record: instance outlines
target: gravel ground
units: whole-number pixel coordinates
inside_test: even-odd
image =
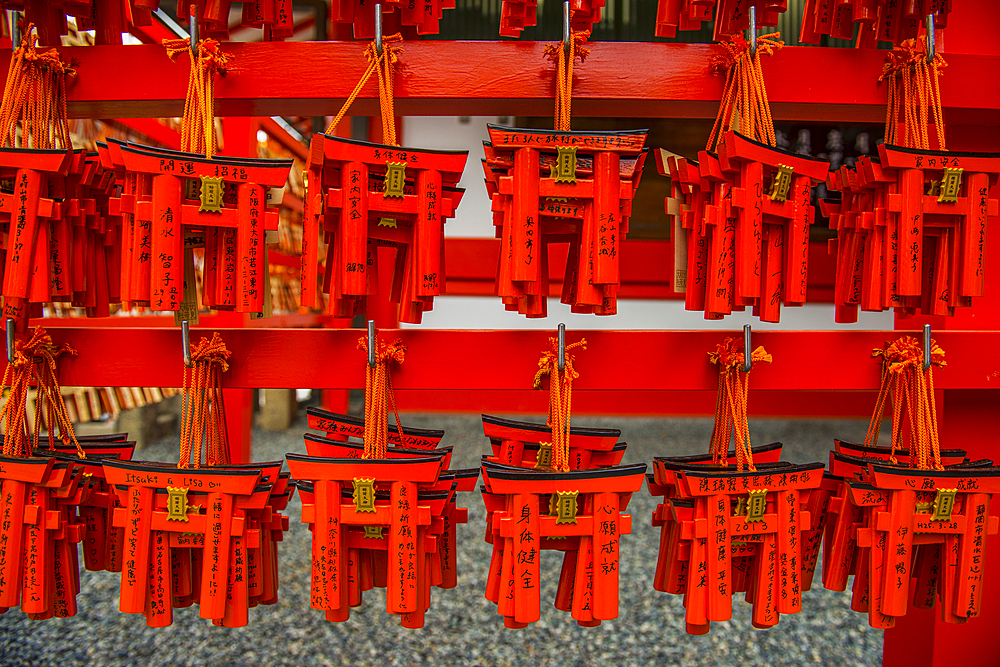
[[[482,539],[486,514],[479,494],[467,494],[460,504],[470,507],[469,525],[459,527],[459,583],[452,591],[435,590],[424,630],[405,630],[385,611],[382,591],[369,592],[348,623],[328,623],[321,612],[309,608],[309,532],[300,522],[297,498],[287,508],[292,524],[280,548],[281,585],[278,605],[251,609],[249,626],[238,629],[219,628],[198,617],[196,608],[175,610],[173,626],[150,630],[141,616],[118,612],[118,574],[82,572],[77,617],[33,623],[16,609],[0,616],[0,665],[248,665],[458,665],[490,666],[682,665],[800,666],[813,663],[831,665],[875,665],[881,662],[883,635],[867,626],[866,616],[849,610],[850,594],[825,591],[819,581],[803,597],[803,612],[783,617],[776,628],[762,632],[750,625],[750,605],[734,600],[734,620],[714,624],[708,636],[696,637],[686,635],[681,598],[654,591],[651,583],[659,540],[648,520],[656,502],[644,491],[635,494],[629,509],[634,518],[632,535],[622,540],[620,618],[596,628],[579,628],[568,614],[552,608],[560,560],[554,553],[543,558],[542,620],[523,630],[507,630],[483,592],[490,547]],[[629,444],[624,463],[650,462],[653,456],[705,453],[712,426],[710,419],[578,418],[573,425],[618,427]],[[754,443],[785,442],[785,460],[800,462],[824,460],[834,437],[862,441],[867,423],[857,420],[752,420]],[[454,446],[453,468],[475,467],[488,446],[477,415],[404,415],[405,424],[446,429],[444,444]],[[254,459],[273,460],[288,452],[305,452],[301,437],[306,425],[303,419],[286,432],[254,431]],[[176,461],[177,439],[154,442],[141,455],[144,460]]]

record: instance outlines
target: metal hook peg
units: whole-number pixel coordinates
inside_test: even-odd
[[[373,368],[376,366],[376,354],[375,350],[376,346],[376,336],[374,320],[368,320],[367,325],[368,365]]]
[[[189,32],[190,38],[190,48],[194,57],[197,57],[197,54],[199,37],[198,14],[197,3],[191,3],[190,26]]]
[[[383,27],[382,6],[381,1],[375,5],[375,40],[376,52],[378,56],[381,56],[383,51]]]
[[[564,0],[563,5],[563,44],[565,52],[568,54],[571,44],[572,38],[570,24],[570,4],[569,0]]]
[[[923,358],[922,367],[925,372],[931,367],[931,349],[932,345],[931,338],[931,327],[928,323],[923,326]]]
[[[13,363],[15,356],[15,322],[13,318],[6,318],[5,322],[6,336],[6,351],[8,363]]]
[[[20,27],[20,12],[13,10],[11,12],[11,20],[10,27],[12,43],[12,50],[15,51],[19,48],[22,37]]]
[[[756,40],[757,25],[756,20],[756,9],[755,5],[750,5],[748,9],[748,26],[746,34],[746,38],[750,46],[750,53],[751,57],[754,57],[757,49]]]
[[[563,371],[565,367],[565,350],[566,346],[565,341],[565,324],[561,322],[558,326],[558,353],[557,366],[559,371]]]
[[[181,322],[182,344],[182,350],[184,365],[189,368],[193,366],[190,343],[190,326],[189,321],[185,320]]]
[[[934,14],[929,14],[925,17],[927,49],[927,63],[930,64],[934,59],[936,55],[936,44],[935,25]]]
[[[752,367],[751,330],[751,325],[745,324],[743,328],[744,363],[740,370],[745,373],[749,372]]]

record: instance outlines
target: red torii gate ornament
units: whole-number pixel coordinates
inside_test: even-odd
[[[400,616],[404,628],[423,628],[425,611],[430,607],[432,585],[450,588],[456,586],[455,524],[467,522],[467,512],[454,504],[456,491],[472,491],[479,471],[447,471],[452,448],[391,448],[386,410],[393,404],[387,363],[401,360],[405,349],[398,343],[379,346],[371,320],[368,339],[361,339],[361,346],[368,354],[363,444],[348,442],[347,437],[359,435],[343,429],[345,418],[330,414],[315,426],[336,432],[340,439],[334,440],[306,434],[307,456],[288,454],[286,459],[303,495],[303,520],[312,527],[312,562],[311,607],[325,611],[327,620],[341,622],[349,620],[350,608],[361,605],[363,592],[377,586],[386,588],[386,612]],[[397,419],[397,437],[406,445],[408,432]]]
[[[540,618],[540,560],[543,549],[564,552],[555,602],[556,608],[570,613],[580,626],[593,627],[617,617],[620,537],[631,532],[631,516],[624,513],[633,493],[641,487],[647,465],[619,466],[626,444],[617,442],[620,430],[570,428],[571,383],[577,376],[569,350],[586,344],[585,340],[566,346],[564,326],[560,325],[559,337],[550,339],[553,349],[544,353],[534,382],[537,388],[543,375],[549,375],[549,425],[516,422],[483,415],[484,432],[490,439],[495,455],[483,457],[483,496],[487,511],[486,541],[494,546],[484,596],[495,604],[507,628],[523,628]]]
[[[945,151],[945,134],[938,82],[943,56],[927,51],[925,38],[908,41],[887,55],[882,77],[888,87],[887,143],[879,145],[879,156],[862,158],[853,170],[845,168],[830,176],[829,187],[843,191],[841,202],[822,202],[830,217],[830,226],[838,228],[838,239],[830,244],[837,257],[837,286],[835,292],[838,321],[856,322],[858,310],[883,310],[894,306],[900,314],[952,315],[957,307],[970,306],[974,297],[983,296],[986,270],[984,252],[987,219],[1000,211],[997,200],[988,194],[1000,176],[1000,154]],[[922,98],[912,91],[917,85],[928,94]]]
[[[190,377],[185,373],[185,418],[179,466],[104,460],[105,479],[114,488],[121,506],[113,509],[113,526],[124,530],[124,552],[122,556],[120,610],[124,613],[142,613],[151,627],[163,627],[172,624],[173,609],[199,604],[199,615],[225,627],[245,627],[249,608],[258,604],[274,604],[277,590],[276,544],[288,523],[280,513],[289,499],[288,477],[280,473],[282,461],[237,465],[230,464],[219,375],[229,366],[225,361],[229,354],[217,333],[211,341],[203,339],[191,349],[195,369]],[[201,468],[202,436],[207,442],[206,468]]]
[[[646,130],[600,132],[596,131],[551,131],[488,125],[490,142],[484,142],[486,182],[492,201],[497,236],[502,240],[496,288],[507,309],[533,317],[545,317],[548,292],[547,244],[568,241],[570,248],[561,302],[571,305],[571,311],[613,316],[617,311],[617,296],[620,285],[620,246],[627,233],[632,200],[638,186],[646,153]]]
[[[720,366],[720,388],[716,424],[713,432],[710,459],[697,457],[657,458],[649,487],[652,494],[665,496],[653,516],[653,524],[661,526],[660,550],[654,582],[655,589],[684,596],[687,630],[691,634],[707,634],[711,622],[731,619],[733,594],[745,591],[747,601],[753,604],[752,621],[757,628],[773,627],[782,613],[795,613],[801,610],[801,593],[812,583],[809,562],[818,545],[814,537],[817,529],[811,496],[823,481],[823,463],[796,465],[777,462],[781,445],[757,449],[766,461],[755,467],[746,418],[747,378],[738,376],[749,369],[734,339],[726,339],[712,357]],[[753,361],[770,361],[770,356],[760,347],[750,356]],[[736,450],[730,454],[728,444],[735,431]]]
[[[467,161],[468,151],[435,151],[349,140],[325,134],[313,134],[306,170],[307,192],[304,204],[302,265],[302,306],[320,307],[318,295],[319,229],[322,224],[328,249],[323,291],[329,294],[331,312],[340,318],[366,312],[366,297],[378,294],[378,246],[396,247],[396,255],[390,300],[399,303],[399,321],[419,324],[423,312],[432,308],[434,298],[444,289],[444,262],[443,225],[454,214],[465,190],[456,187]]]
[[[834,590],[844,590],[848,575],[855,574],[852,610],[869,613],[869,623],[875,628],[888,628],[912,606],[927,609],[939,604],[942,622],[963,623],[980,613],[987,536],[997,533],[1000,517],[990,515],[989,498],[1000,490],[1000,471],[990,460],[968,461],[961,450],[940,450],[934,408],[932,367],[944,365],[944,352],[931,340],[927,330],[923,347],[912,337],[904,337],[877,351],[883,358],[883,383],[869,429],[868,441],[875,442],[884,406],[891,392],[894,401],[904,401],[893,410],[892,449],[837,444],[840,451],[831,453],[831,473],[844,480],[830,504],[826,533],[827,543],[824,549],[824,586]],[[909,423],[908,442],[909,468],[896,463],[895,452],[905,445],[902,422]]]
[[[678,30],[682,31],[701,30],[703,22],[712,21],[712,11],[715,7],[715,14],[713,40],[718,41],[746,30],[751,27],[766,26],[777,26],[781,14],[785,12],[787,3],[783,0],[659,0],[657,10],[656,37],[675,37]]]
[[[184,280],[183,257],[185,230],[202,230],[206,236],[205,304],[239,312],[262,313],[269,284],[265,260],[265,231],[277,229],[277,208],[268,206],[268,189],[284,186],[293,161],[216,157],[207,158],[198,154],[148,148],[129,144],[120,146],[126,169],[141,180],[150,179],[150,192],[137,194],[133,211],[137,229],[149,228],[148,249],[145,233],[133,234],[131,280],[141,281],[149,269],[148,298],[144,299],[154,310],[177,311],[182,305]],[[146,285],[129,286],[132,294],[147,295]],[[230,270],[217,268],[230,266],[229,257],[234,260]]]

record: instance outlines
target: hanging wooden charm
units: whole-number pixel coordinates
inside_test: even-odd
[[[774,34],[759,36],[752,56],[749,43],[739,35],[724,44],[725,52],[713,65],[728,76],[723,101],[707,147],[716,152],[700,151],[697,163],[660,149],[656,154],[659,172],[671,178],[672,196],[666,201],[666,212],[672,217],[675,248],[675,289],[685,293],[685,308],[704,311],[706,319],[718,319],[751,305],[754,315],[767,322],[779,322],[781,305],[803,306],[806,299],[809,232],[815,212],[811,203],[812,187],[826,179],[830,163],[775,148],[774,132],[760,65],[761,57],[782,46]]]
[[[13,359],[5,370],[3,386],[10,391],[0,417],[4,425],[3,454],[0,458],[0,611],[20,605],[22,611],[37,620],[76,615],[76,594],[79,590],[77,545],[86,536],[102,543],[107,540],[107,530],[86,526],[77,510],[82,505],[89,503],[91,494],[100,490],[101,481],[91,484],[93,468],[76,439],[67,415],[56,373],[57,358],[66,352],[77,354],[68,344],[58,349],[43,328],[37,326],[30,339],[16,344]],[[39,443],[44,402],[48,404],[49,428],[48,441],[53,443],[57,424],[65,452],[41,450],[35,454],[32,442]],[[26,411],[28,386],[33,382],[38,386],[34,418],[34,434],[29,433]]]
[[[247,624],[249,607],[277,602],[277,543],[289,524],[281,513],[290,498],[289,477],[281,473],[282,462],[231,464],[222,397],[221,374],[227,370],[230,353],[217,333],[191,347],[193,368],[186,370],[180,458],[177,467],[159,464],[104,460],[105,479],[113,486],[121,506],[114,509],[112,526],[125,530],[125,541],[121,564],[120,611],[144,614],[149,627],[163,627],[172,624],[174,609],[199,604],[199,615],[222,627],[241,627]],[[202,447],[207,467],[202,467]]]
[[[842,193],[839,201],[829,200],[820,203],[838,237],[830,242],[830,253],[836,255],[835,302],[838,322],[856,322],[858,310],[879,311],[893,307],[898,314],[953,315],[956,308],[972,306],[972,298],[983,296],[986,270],[984,252],[987,218],[999,212],[998,200],[988,194],[1000,175],[1000,154],[945,151],[945,132],[937,78],[945,64],[939,53],[928,63],[923,36],[890,52],[882,77],[888,88],[886,143],[879,145],[879,157],[862,157],[853,169],[844,167],[829,176],[828,189]]]
[[[855,25],[858,29],[855,45],[859,48],[876,48],[878,42],[890,42],[897,47],[907,40],[916,38],[928,15],[932,16],[934,29],[945,29],[952,2],[942,1],[892,2],[888,0],[842,0],[833,5],[822,0],[806,0],[802,12],[802,24],[799,41],[803,44],[820,44],[823,35],[846,40],[855,39]]]
[[[304,204],[301,273],[302,305],[315,308],[322,306],[319,294],[319,245],[321,228],[328,250],[322,290],[329,295],[329,310],[335,317],[350,317],[367,311],[366,297],[379,294],[379,247],[396,248],[390,300],[399,304],[398,317],[401,322],[420,323],[423,312],[433,308],[433,298],[444,291],[444,223],[453,216],[465,190],[456,187],[467,161],[468,151],[436,151],[398,147],[395,142],[395,119],[392,104],[393,75],[400,36],[386,37],[380,54],[373,42],[365,53],[371,65],[325,134],[313,134],[305,174],[307,189]],[[384,144],[357,141],[331,136],[337,125],[372,73],[378,71]]]
[[[467,522],[467,510],[457,506],[457,493],[473,491],[479,470],[449,470],[451,447],[437,447],[442,432],[403,428],[396,413],[396,428],[390,432],[388,411],[396,412],[390,379],[389,362],[401,363],[405,349],[400,343],[379,344],[372,325],[369,338],[362,338],[358,346],[370,354],[366,373],[365,420],[314,410],[309,415],[310,427],[326,431],[332,437],[304,436],[308,455],[287,454],[288,463],[303,500],[302,519],[312,530],[311,607],[325,611],[327,621],[348,621],[351,607],[360,607],[364,592],[376,587],[386,589],[386,612],[400,616],[402,627],[421,628],[431,600],[431,587],[453,588],[457,585],[456,524]]]
[[[872,628],[894,627],[896,617],[905,614],[910,606],[927,609],[937,606],[945,623],[963,623],[979,614],[983,587],[983,573],[988,536],[997,533],[1000,517],[990,514],[989,497],[1000,490],[1000,470],[989,461],[967,461],[962,450],[940,450],[934,401],[933,366],[944,367],[944,352],[932,340],[926,351],[913,337],[904,337],[874,353],[883,358],[882,385],[864,447],[840,442],[831,454],[831,471],[839,483],[832,493],[825,532],[823,582],[830,590],[845,590],[849,575],[854,575],[852,609],[868,614]],[[885,405],[892,404],[892,448],[874,447]],[[896,452],[908,454],[909,466],[898,462]]]
[[[487,541],[494,546],[486,586],[486,598],[496,604],[507,628],[522,628],[540,619],[541,553],[547,550],[564,552],[555,603],[556,608],[570,613],[580,626],[591,627],[618,617],[620,535],[631,534],[631,515],[625,513],[632,493],[642,486],[646,464],[619,466],[626,444],[617,442],[620,431],[613,429],[570,428],[571,384],[577,376],[569,350],[586,344],[585,340],[561,348],[553,337],[552,350],[544,353],[534,382],[537,389],[545,375],[549,376],[549,422],[542,425],[483,416],[484,432],[490,438],[494,454],[484,458],[482,491],[487,510]]]
[[[702,22],[713,21],[713,7],[715,11],[713,41],[719,41],[748,29],[748,17],[755,16],[755,26],[777,26],[779,19],[786,9],[786,2],[776,2],[772,0],[659,0],[657,10],[656,37],[675,37],[678,31],[702,30]]]
[[[795,465],[779,462],[780,444],[755,449],[750,446],[746,407],[749,371],[738,339],[726,339],[710,356],[720,369],[716,420],[709,457],[657,457],[649,484],[651,494],[664,497],[653,515],[653,525],[661,528],[659,555],[654,578],[655,590],[684,595],[686,628],[689,634],[707,634],[711,622],[731,619],[733,594],[745,591],[747,601],[753,605],[752,624],[760,629],[777,625],[780,615],[801,611],[801,592],[808,589],[811,579],[805,564],[816,528],[811,496],[823,480],[823,463]],[[770,362],[771,358],[761,346],[752,353],[750,363]],[[729,451],[730,439],[735,439],[735,451]]]
[[[582,60],[590,51],[582,47],[587,34],[578,33],[566,44],[548,47],[545,52],[558,63],[555,130],[518,129],[488,124],[490,142],[484,142],[486,187],[491,198],[497,237],[502,240],[497,275],[497,292],[507,309],[532,317],[546,317],[549,292],[548,247],[550,243],[569,243],[569,250],[561,301],[571,306],[572,312],[616,315],[620,276],[621,244],[627,234],[632,201],[640,179],[646,154],[644,146],[647,130],[604,132],[570,132],[573,62],[578,55]]]

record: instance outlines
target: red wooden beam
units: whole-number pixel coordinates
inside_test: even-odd
[[[544,42],[417,41],[403,43],[395,90],[396,112],[400,115],[551,115],[554,90],[554,68],[543,55]],[[709,74],[709,64],[719,47],[703,44],[593,42],[588,60],[575,68],[573,113],[578,116],[606,116],[611,107],[635,117],[715,118],[724,79]],[[364,42],[282,42],[274,43],[227,43],[224,48],[233,58],[228,74],[218,79],[215,91],[218,116],[325,115],[337,111],[367,67]],[[765,75],[774,116],[778,120],[857,122],[884,122],[886,91],[876,83],[884,61],[885,51],[788,46],[765,61]],[[73,60],[78,76],[70,82],[68,111],[71,117],[168,117],[181,115],[187,86],[188,60],[184,57],[172,64],[161,45],[133,45],[60,48],[64,60]],[[983,85],[983,73],[1000,69],[1000,56],[949,53],[947,74],[940,81],[948,123],[986,125],[1000,123],[1000,87]],[[372,79],[355,103],[352,114],[378,115],[377,83]],[[0,54],[0,71],[6,71],[10,53]]]
[[[381,331],[384,340],[401,339],[408,348],[404,364],[393,371],[393,386],[401,390],[521,390],[530,387],[541,351],[548,348],[551,331],[466,331],[405,329]],[[716,390],[719,376],[706,355],[727,335],[742,335],[716,331],[569,331],[568,343],[585,336],[589,348],[577,354],[576,366],[581,376],[574,384],[574,389],[605,391]],[[263,388],[359,388],[364,386],[364,355],[357,347],[360,330],[270,329],[219,329],[233,356],[231,369],[223,378],[223,386]],[[871,351],[904,332],[854,331],[754,332],[753,346],[762,345],[774,356],[774,364],[758,364],[753,373],[753,388],[760,390],[793,391],[878,389],[880,364],[870,359]],[[79,356],[60,361],[60,381],[67,386],[180,386],[182,379],[181,338],[179,329],[50,328],[55,344],[68,342],[80,352]],[[933,337],[946,350],[948,365],[934,374],[936,389],[1000,389],[1000,332],[940,331]],[[191,332],[192,341],[211,334],[212,329],[198,327]]]

